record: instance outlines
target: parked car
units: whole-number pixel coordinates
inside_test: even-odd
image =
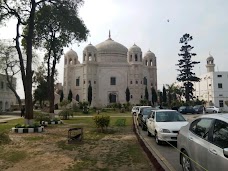
[[[137,111],[138,113],[139,107],[140,106],[133,106],[132,110],[131,111],[132,115],[136,115]]]
[[[205,111],[206,109],[206,113],[221,113],[221,109],[219,107],[213,106],[210,106],[206,107]]]
[[[212,114],[208,115],[203,115],[199,117],[187,125],[181,128],[177,140],[177,146],[180,152],[180,163],[182,166],[183,170],[189,171],[193,170],[226,171],[228,168],[228,114]]]
[[[204,106],[202,105],[197,105],[192,108],[195,110],[195,113],[200,114],[202,114],[204,109]]]
[[[136,113],[136,118],[138,121],[138,116],[141,112],[143,109],[144,108],[152,107],[151,108],[153,107],[149,106],[139,106],[139,108],[137,112]]]
[[[146,124],[147,126],[148,136],[152,136],[151,135],[155,136],[156,143],[159,145],[162,144],[163,141],[177,141],[177,136],[179,131],[181,127],[187,125],[188,123],[182,115],[182,114],[175,110],[167,110],[163,109],[163,110],[153,110],[150,116],[147,120]]]
[[[150,115],[153,109],[152,107],[146,107],[142,109],[138,117],[138,122],[140,127],[141,125],[142,129],[143,130],[147,130],[146,121],[146,120],[148,117],[148,115]]]
[[[188,114],[189,113],[194,114],[195,112],[195,111],[192,106],[182,106],[177,110],[181,113],[184,114]]]

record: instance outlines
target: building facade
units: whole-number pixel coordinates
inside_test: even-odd
[[[128,49],[120,43],[113,41],[109,33],[109,38],[105,41],[95,46],[90,44],[85,47],[83,51],[83,59],[82,63],[79,62],[77,53],[71,49],[64,56],[64,76],[63,91],[65,99],[71,89],[74,99],[79,102],[88,101],[88,88],[90,84],[92,87],[92,106],[101,107],[105,106],[111,103],[126,103],[126,95],[125,93],[128,86],[130,93],[130,103],[134,104],[138,104],[140,100],[144,99],[146,86],[149,94],[149,99],[151,102],[151,88],[154,87],[157,91],[157,67],[155,54],[150,51],[146,52],[143,56],[141,48],[134,44],[133,46]]]
[[[207,65],[206,63],[207,72],[199,77],[201,79],[200,82],[195,82],[194,85],[195,90],[194,94],[196,98],[197,97],[201,100],[207,101],[207,105],[214,105],[221,108],[222,110],[227,111],[228,111],[228,71],[216,71],[214,70],[215,66],[214,62],[214,58],[210,55],[207,59]]]
[[[6,75],[0,74],[0,111],[6,111],[10,110],[11,105],[14,105],[16,102],[16,98],[13,92],[8,88],[7,83],[7,79]],[[13,78],[13,82],[15,86],[16,89],[16,78]]]

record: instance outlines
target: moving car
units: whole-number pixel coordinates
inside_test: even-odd
[[[156,143],[159,145],[162,144],[163,141],[177,141],[177,136],[179,131],[181,127],[187,125],[188,123],[182,115],[178,111],[174,110],[168,110],[162,109],[164,110],[157,110],[153,111],[147,120],[146,124],[147,126],[148,136],[152,136],[151,135],[155,136]]]
[[[140,106],[134,106],[132,109],[131,113],[133,114],[131,115],[136,115],[137,111],[138,113],[139,107]]]
[[[195,111],[192,106],[182,106],[177,110],[181,113],[184,114],[188,114],[189,113],[194,114],[195,112]]]
[[[139,108],[137,112],[136,113],[136,118],[138,121],[138,115],[142,112],[143,108],[149,108],[147,107],[153,108],[150,106],[139,106]]]
[[[180,163],[184,171],[198,170],[225,171],[228,169],[228,114],[211,114],[209,115],[203,115],[199,117],[187,125],[181,128],[177,140],[177,146],[180,152],[181,150],[180,157]]]
[[[213,106],[210,106],[206,107],[205,111],[206,109],[206,113],[221,113],[221,109],[219,107]]]
[[[202,114],[204,109],[204,106],[202,105],[197,105],[192,108],[195,110],[195,113],[200,114]]]

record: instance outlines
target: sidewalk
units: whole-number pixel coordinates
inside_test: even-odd
[[[7,121],[16,119],[20,119],[22,117],[15,115],[0,115],[0,123],[6,123]]]

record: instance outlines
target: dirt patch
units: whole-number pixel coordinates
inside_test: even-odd
[[[143,171],[147,171],[152,169],[150,162],[140,146],[134,133],[131,126],[127,126],[122,128],[110,128],[111,131],[107,133],[97,133],[96,129],[92,128],[84,128],[84,140],[75,144],[67,144],[67,135],[69,127],[65,124],[64,126],[53,126],[49,128],[46,128],[44,133],[18,134],[10,133],[10,136],[12,143],[3,147],[3,153],[8,154],[12,151],[19,150],[24,154],[22,160],[19,159],[15,162],[12,157],[7,159],[2,156],[0,158],[0,170],[15,171],[35,170],[50,171],[54,170],[59,171],[66,170],[70,171],[77,170],[108,170],[112,171],[116,170],[127,171],[131,170],[133,171],[138,170]]]

